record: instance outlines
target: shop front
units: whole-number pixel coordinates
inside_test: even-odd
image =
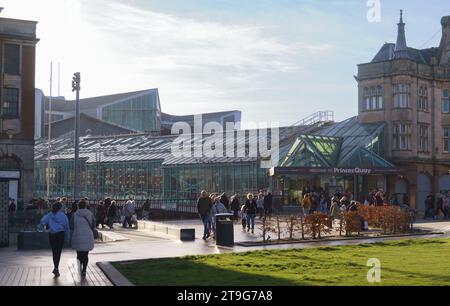
[[[401,169],[395,168],[338,168],[334,167],[326,168],[302,167],[278,167],[271,169],[270,174],[274,179],[275,193],[281,196],[283,205],[292,206],[298,205],[306,193],[315,192],[324,192],[330,196],[338,192],[351,194],[353,199],[363,202],[368,194],[373,191],[386,191],[388,177],[393,176],[397,176],[402,173]]]

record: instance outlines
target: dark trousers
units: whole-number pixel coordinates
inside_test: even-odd
[[[97,216],[96,225],[97,228],[100,224],[101,225],[103,229],[105,226],[105,217],[101,217]]]
[[[50,233],[49,235],[49,239],[52,251],[53,257],[54,268],[59,270],[59,265],[62,251],[63,249],[65,237],[65,233],[63,232],[60,232],[56,233]]]
[[[87,252],[77,251],[77,259],[80,261],[82,272],[86,272],[87,267],[89,259],[88,260],[88,256],[89,252]]]
[[[132,216],[126,216],[124,219],[122,226],[125,228],[127,227],[127,223],[129,227],[133,227],[131,226],[133,225],[131,220],[132,218]]]
[[[270,206],[265,206],[264,209],[265,216],[269,217],[270,218],[272,214],[272,207]]]
[[[111,216],[108,216],[106,220],[108,227],[110,227],[112,230],[114,222],[115,221],[115,217]]]

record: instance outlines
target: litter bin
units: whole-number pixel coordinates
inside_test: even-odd
[[[225,214],[217,214],[216,217],[216,245],[225,246],[234,246],[234,229],[233,214],[227,214],[229,213]]]

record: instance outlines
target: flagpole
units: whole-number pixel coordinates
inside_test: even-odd
[[[52,137],[51,133],[52,113],[52,90],[53,70],[53,65],[51,62],[50,81],[50,88],[49,107],[48,128],[48,155],[47,176],[47,200],[51,199],[50,198],[50,180],[51,160],[51,137]]]

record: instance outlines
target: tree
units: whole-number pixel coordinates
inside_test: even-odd
[[[352,211],[348,212],[344,212],[343,215],[343,220],[345,231],[347,237],[353,235],[351,234],[356,232],[359,236],[361,232],[361,217],[360,212],[356,211]]]
[[[262,222],[260,226],[258,227],[261,232],[262,238],[263,238],[263,242],[266,242],[268,239],[268,234],[275,231],[275,229],[271,221],[265,216],[262,218]]]
[[[329,216],[325,214],[319,213],[315,213],[310,215],[305,218],[306,232],[306,233],[311,235],[313,239],[321,239],[323,234],[331,233],[331,229],[329,225]]]
[[[278,235],[278,240],[281,240],[281,232],[282,234],[281,225],[281,221],[278,215],[276,218],[276,228],[275,226],[277,237]]]
[[[288,233],[290,241],[291,240],[292,240],[295,232],[299,225],[299,218],[293,215],[291,215],[287,218],[286,223],[286,232]]]

